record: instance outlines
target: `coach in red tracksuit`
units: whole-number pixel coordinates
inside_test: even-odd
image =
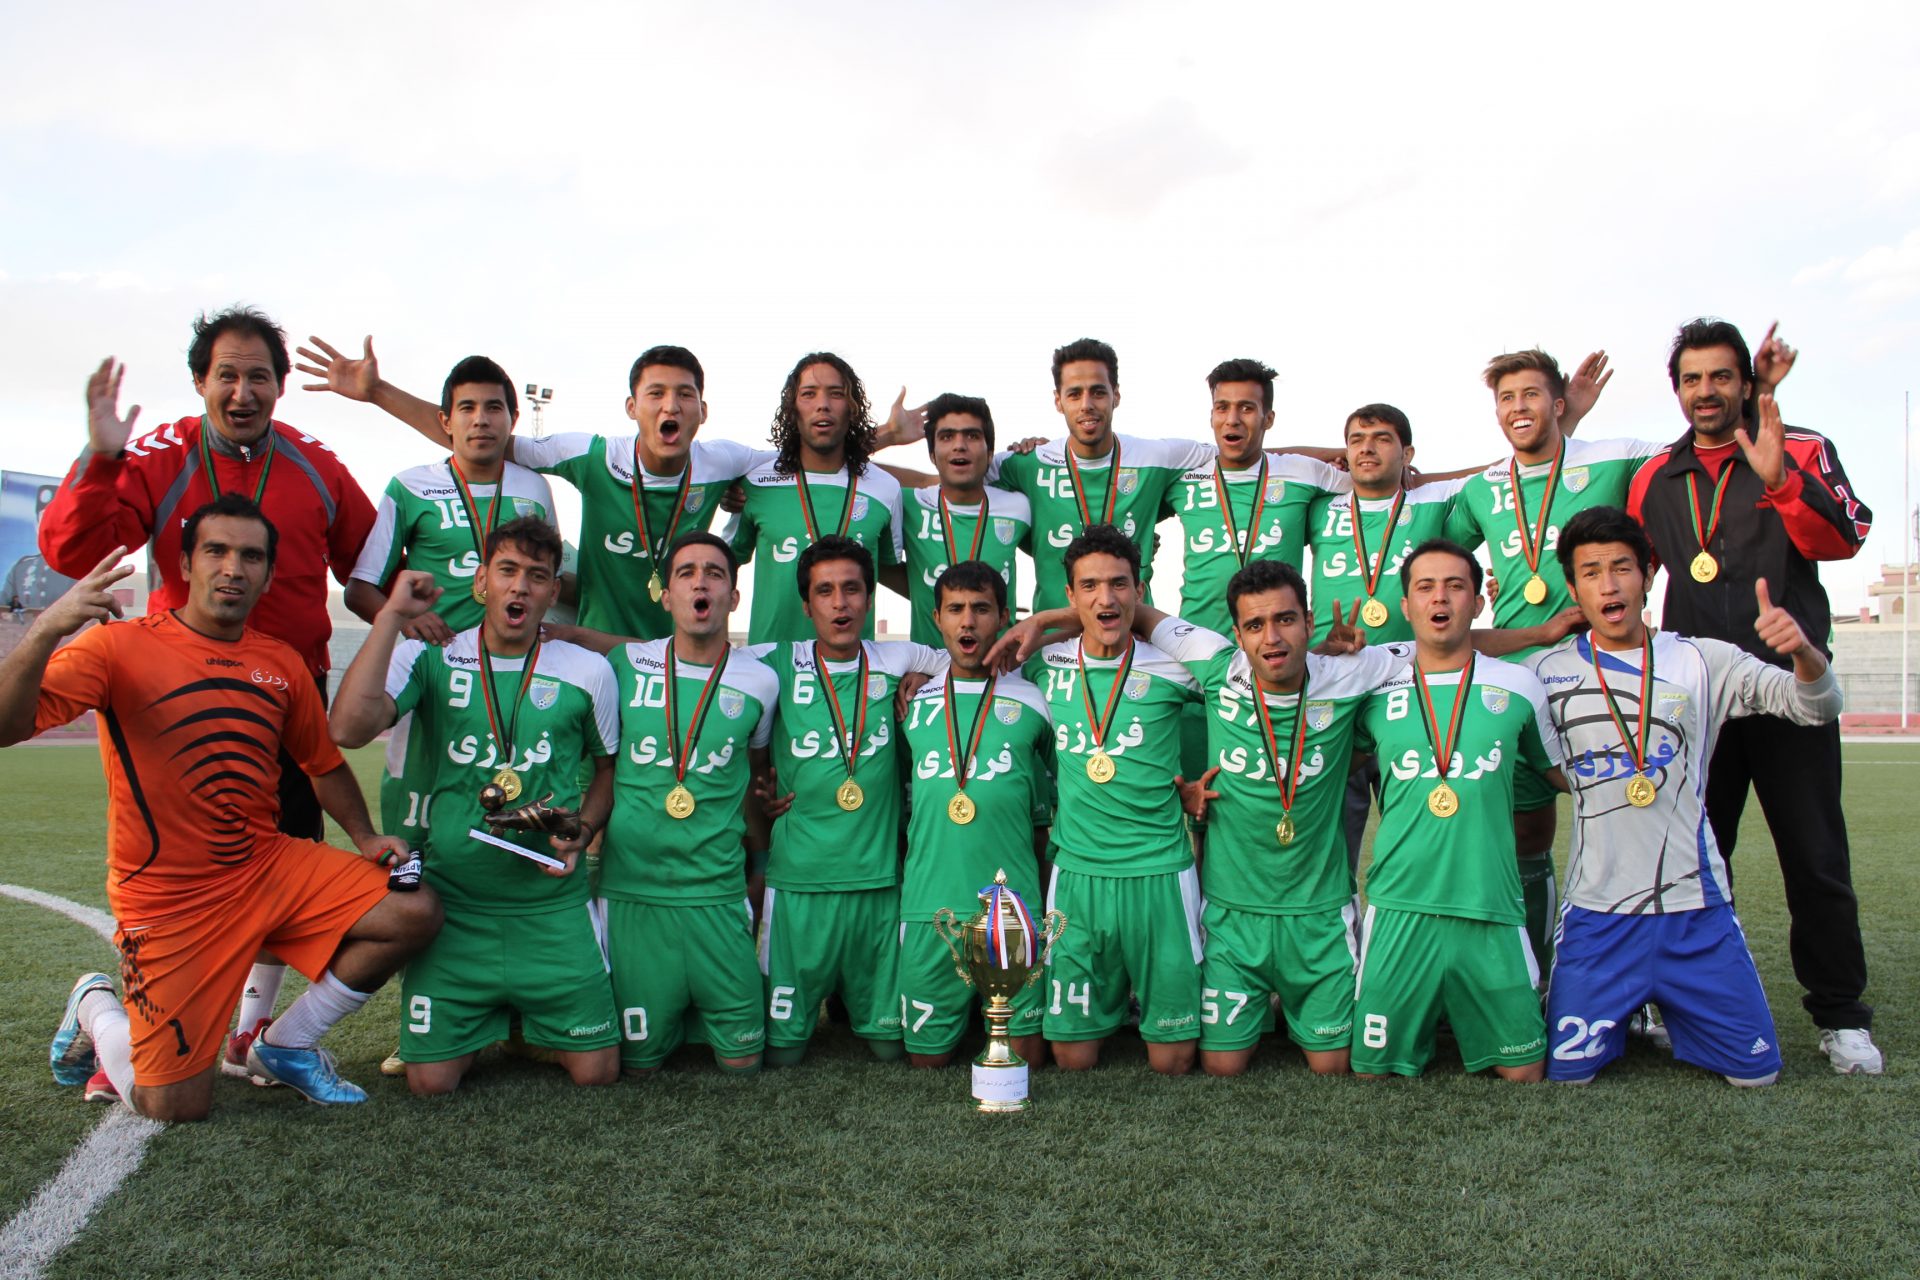
[[[88,382],[89,442],[43,514],[39,544],[48,565],[69,576],[84,577],[115,547],[148,545],[159,586],[150,595],[149,612],[176,609],[188,590],[181,571],[180,532],[188,514],[223,493],[239,493],[259,503],[277,531],[277,557],[272,579],[248,624],[293,646],[323,689],[329,658],[328,573],[344,584],[375,519],[374,508],[342,462],[319,442],[271,418],[291,366],[283,332],[267,316],[250,309],[234,309],[197,320],[187,360],[206,411],[131,440],[137,406],[122,420],[116,404],[124,367],[106,359]],[[321,838],[322,816],[302,770],[281,759],[281,830],[309,839]]]
[[[1787,665],[1756,636],[1756,581],[1827,652],[1832,617],[1815,562],[1852,558],[1869,532],[1872,512],[1857,498],[1830,441],[1811,430],[1784,427],[1771,394],[1796,354],[1768,332],[1758,372],[1739,329],[1723,320],[1698,319],[1680,328],[1670,352],[1669,374],[1690,430],[1663,455],[1646,461],[1631,484],[1629,510],[1644,524],[1669,575],[1661,625],[1681,635],[1726,640],[1775,665]],[[1862,1000],[1867,978],[1842,802],[1839,725],[1803,727],[1770,715],[1731,720],[1722,728],[1709,770],[1706,805],[1716,840],[1730,865],[1750,783],[1755,787],[1776,846],[1791,920],[1789,948],[1805,1004],[1836,1071],[1878,1074],[1883,1061],[1870,1036],[1872,1009]]]

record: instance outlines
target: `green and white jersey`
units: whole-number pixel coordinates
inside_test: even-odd
[[[412,736],[432,774],[424,875],[450,909],[485,914],[531,914],[584,904],[588,898],[588,873],[583,863],[564,879],[547,875],[538,864],[470,838],[471,829],[485,829],[479,792],[507,763],[490,727],[478,650],[479,628],[459,632],[445,647],[404,639],[395,647],[385,686],[400,715],[413,714]],[[613,755],[619,739],[618,695],[612,670],[600,655],[560,640],[542,642],[515,724],[513,769],[522,777],[522,804],[549,796],[554,806],[576,810],[582,801],[582,759]],[[494,658],[494,698],[505,728],[519,691],[526,658]],[[514,832],[503,838],[550,855],[548,835]]]
[[[1184,708],[1200,699],[1199,687],[1185,666],[1149,643],[1135,641],[1132,661],[1101,747],[1112,760],[1116,773],[1106,784],[1094,783],[1086,769],[1096,749],[1094,727],[1089,718],[1080,675],[1080,643],[1076,640],[1046,646],[1029,661],[1023,672],[1041,690],[1053,721],[1058,803],[1053,835],[1058,867],[1079,873],[1123,877],[1182,871],[1193,865],[1183,811],[1172,780],[1180,773],[1180,719]],[[1084,659],[1095,715],[1104,714],[1125,656]]]
[[[1169,491],[1164,513],[1178,519],[1184,540],[1180,616],[1196,625],[1224,634],[1233,624],[1226,603],[1228,583],[1242,565],[1237,549],[1246,547],[1250,532],[1255,534],[1248,558],[1275,559],[1300,570],[1307,544],[1309,507],[1317,497],[1351,488],[1347,474],[1312,458],[1291,454],[1272,454],[1267,457],[1267,479],[1263,490],[1259,487],[1260,465],[1237,471],[1221,471],[1234,532],[1222,511],[1214,461],[1185,471]],[[1259,508],[1259,528],[1252,530],[1256,504]]]
[[[446,459],[402,470],[391,479],[378,505],[375,524],[349,576],[387,591],[400,568],[429,572],[443,593],[434,609],[454,631],[479,626],[485,607],[472,597],[472,584],[480,563],[469,515]],[[484,523],[498,491],[504,490],[505,504],[494,519],[497,525],[529,514],[554,523],[554,507],[550,487],[544,478],[526,467],[506,462],[500,485],[476,484],[468,487]]]
[[[913,796],[900,918],[907,923],[926,924],[942,906],[955,911],[963,921],[977,911],[977,894],[1004,868],[1010,886],[1029,904],[1039,904],[1039,872],[1033,849],[1033,808],[1048,784],[1040,754],[1051,750],[1052,732],[1047,705],[1036,687],[1018,675],[1003,675],[994,682],[993,705],[982,712],[986,681],[951,681],[951,673],[926,684],[911,702],[904,731],[911,768]],[[957,793],[952,750],[966,751],[977,713],[983,718],[964,793],[976,806],[972,822],[962,825],[949,818],[948,804]],[[949,747],[947,717],[951,699],[957,748]]]
[[[773,729],[772,759],[781,792],[794,794],[793,806],[773,824],[766,883],[775,889],[821,892],[886,888],[899,884],[898,836],[903,777],[894,697],[901,678],[909,672],[936,675],[948,665],[946,652],[907,642],[864,642],[868,671],[865,689],[858,688],[859,659],[825,663],[849,735],[859,733],[853,777],[864,794],[858,809],[840,808],[835,793],[849,777],[845,752],[815,660],[813,641],[749,646],[743,652],[766,663],[778,678],[779,696]],[[865,728],[855,729],[864,703]]]
[[[1525,601],[1524,589],[1532,574],[1524,558],[1520,521],[1526,521],[1526,539],[1531,542],[1546,495],[1553,462],[1519,467],[1522,505],[1517,512],[1508,458],[1468,479],[1455,498],[1446,525],[1447,536],[1471,550],[1485,544],[1501,589],[1494,608],[1494,625],[1505,630],[1539,625],[1573,604],[1555,555],[1561,528],[1577,512],[1599,506],[1625,507],[1632,476],[1642,461],[1666,451],[1668,444],[1626,439],[1587,440],[1577,438],[1565,440],[1565,452],[1539,554],[1539,575],[1548,589],[1544,601],[1536,606]],[[1510,655],[1515,661],[1538,648]]]
[[[677,820],[666,809],[667,796],[676,785],[676,761],[694,722],[712,667],[675,662],[677,742],[667,717],[665,657],[669,639],[620,646],[609,655],[620,696],[620,750],[616,757],[614,804],[602,853],[599,892],[607,898],[670,906],[736,905],[745,894],[745,803],[751,777],[750,749],[765,748],[770,741],[780,686],[771,668],[741,652],[731,653],[712,692],[693,748],[687,757],[684,784],[696,801],[693,813]]]
[[[1093,524],[1102,522],[1111,483],[1113,492],[1112,523],[1141,548],[1143,590],[1150,582],[1156,540],[1155,528],[1168,492],[1187,469],[1211,465],[1214,447],[1209,443],[1175,439],[1153,440],[1115,434],[1120,466],[1115,474],[1113,451],[1098,460],[1076,461]],[[1066,576],[1060,553],[1085,529],[1066,457],[1065,440],[1043,444],[1029,454],[997,453],[989,479],[1025,495],[1032,508],[1035,572],[1034,611],[1066,606]]]
[[[1374,595],[1388,610],[1387,621],[1378,628],[1360,625],[1369,643],[1412,642],[1412,631],[1399,606],[1405,594],[1399,572],[1411,550],[1430,538],[1444,536],[1453,497],[1464,486],[1464,479],[1422,484],[1405,492],[1390,538],[1385,525],[1395,506],[1395,498],[1366,499],[1350,493],[1320,495],[1312,504],[1309,519],[1313,564],[1310,585],[1315,622],[1312,645],[1319,646],[1332,628],[1334,604],[1339,603],[1345,615],[1366,599],[1366,568],[1387,548]],[[1353,537],[1353,506],[1358,505],[1366,557],[1363,561]]]
[[[1411,667],[1399,674],[1368,699],[1360,720],[1360,737],[1379,755],[1382,774],[1382,817],[1365,886],[1369,905],[1515,925],[1524,924],[1523,897],[1516,864],[1512,819],[1516,771],[1544,771],[1561,763],[1559,740],[1552,727],[1542,686],[1532,672],[1517,664],[1476,655],[1469,701],[1463,710],[1446,782],[1458,798],[1457,811],[1442,819],[1428,809],[1429,796],[1441,780]],[[1441,736],[1446,731],[1463,673],[1437,673],[1427,681]]]
[[[904,491],[905,541],[911,611],[911,640],[937,648],[944,643],[935,623],[935,583],[950,565],[940,509],[938,485]],[[956,556],[964,560],[979,533],[979,559],[995,569],[1007,584],[1009,611],[1013,612],[1017,597],[1016,550],[1031,551],[1032,510],[1024,494],[989,486],[985,492],[987,530],[981,535],[981,506],[948,504],[947,510],[953,525],[951,536]]]
[[[672,634],[671,620],[646,588],[653,573],[652,550],[639,535],[632,491],[637,434],[614,436],[566,433],[542,438],[515,436],[514,456],[522,464],[569,481],[580,494],[582,510],[578,561],[578,625],[610,634],[655,639]],[[723,491],[772,455],[732,441],[696,439],[690,447],[688,491],[677,534],[707,529],[718,509]],[[683,475],[659,476],[641,470],[647,532],[656,543],[666,544]]]
[[[1152,643],[1188,666],[1206,696],[1208,767],[1220,768],[1211,788],[1221,796],[1208,804],[1206,854],[1201,877],[1208,901],[1225,907],[1271,915],[1308,914],[1341,907],[1353,899],[1354,887],[1344,832],[1344,808],[1349,764],[1357,720],[1368,696],[1409,665],[1412,645],[1372,646],[1348,658],[1308,654],[1303,708],[1301,694],[1262,693],[1276,742],[1272,747],[1255,704],[1255,684],[1248,658],[1227,637],[1172,618],[1155,629]],[[1296,733],[1303,731],[1292,808],[1284,804],[1278,779],[1290,777]],[[1276,830],[1284,815],[1290,817],[1295,835],[1290,844],[1280,845]]]
[[[749,632],[755,643],[809,640],[814,633],[794,583],[794,563],[811,541],[795,476],[776,472],[772,455],[762,455],[745,479],[746,505],[725,530],[742,564],[756,559]],[[845,518],[847,535],[868,548],[877,567],[906,564],[902,499],[899,483],[879,466],[870,464],[850,490],[847,471],[806,474],[819,536],[839,531]],[[875,622],[870,610],[865,634],[871,638]]]

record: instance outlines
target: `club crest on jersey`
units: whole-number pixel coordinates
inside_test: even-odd
[[[1588,485],[1590,477],[1588,468],[1583,466],[1564,471],[1562,477],[1563,483],[1569,492],[1577,494],[1583,492]]]
[[[1330,702],[1315,702],[1309,701],[1304,712],[1308,729],[1316,732],[1325,730],[1331,723],[1334,705]]]
[[[1018,723],[1021,717],[1021,707],[1019,703],[1010,699],[995,698],[994,716],[1006,726],[1011,727]]]
[[[1285,493],[1286,485],[1284,478],[1276,477],[1270,477],[1267,482],[1263,500],[1268,503],[1275,503],[1281,501]]]
[[[706,491],[702,489],[694,489],[690,488],[684,510],[687,515],[692,515],[703,509],[706,499]]]
[[[869,672],[867,686],[867,701],[877,701],[886,698],[888,693],[886,677],[879,673]]]
[[[529,691],[529,700],[536,709],[543,710],[551,708],[556,703],[560,687],[557,681],[536,676],[531,683]]]
[[[514,497],[510,501],[514,517],[520,517],[540,514],[540,509],[536,501],[530,498]]]
[[[1010,518],[995,517],[992,521],[993,532],[997,541],[1003,545],[1010,546],[1016,541],[1016,522]]]
[[[1655,718],[1677,727],[1686,715],[1690,701],[1689,695],[1684,692],[1664,692],[1657,692],[1654,713]]]
[[[718,691],[717,704],[723,716],[730,720],[738,719],[744,711],[744,696],[741,692],[723,687]]]
[[[1144,673],[1135,672],[1129,674],[1125,685],[1124,694],[1127,699],[1137,701],[1145,696],[1150,686],[1150,678]]]
[[[1483,704],[1487,711],[1495,715],[1503,714],[1509,706],[1509,692],[1502,688],[1481,686],[1480,692]]]
[[[1137,490],[1139,483],[1139,475],[1137,469],[1124,466],[1119,472],[1116,478],[1116,484],[1117,492],[1122,495],[1131,495]]]
[[[868,510],[869,500],[866,494],[856,494],[854,500],[850,518],[850,522],[857,522],[865,518]]]

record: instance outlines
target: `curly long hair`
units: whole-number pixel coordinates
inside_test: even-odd
[[[772,423],[771,440],[778,453],[775,470],[780,476],[792,475],[800,469],[801,425],[797,405],[798,382],[803,370],[818,364],[830,365],[845,379],[849,406],[849,426],[845,442],[846,465],[850,476],[864,476],[870,458],[876,450],[876,427],[872,420],[870,403],[863,383],[848,363],[836,354],[816,351],[802,357],[789,373],[782,390],[779,407]]]

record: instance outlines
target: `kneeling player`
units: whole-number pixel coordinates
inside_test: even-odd
[[[125,549],[117,549],[44,614],[0,667],[0,742],[10,744],[70,721],[90,708],[100,712],[102,759],[108,782],[109,903],[117,921],[125,1008],[105,974],[85,974],[74,988],[50,1052],[56,1082],[79,1086],[100,1066],[123,1101],[136,1112],[168,1122],[206,1117],[230,1014],[256,953],[264,947],[312,978],[312,984],[249,1050],[248,1070],[265,1081],[285,1083],[319,1104],[363,1102],[366,1093],[338,1076],[331,1055],[314,1044],[336,1020],[357,1008],[435,933],[441,914],[434,893],[391,893],[380,863],[406,857],[405,844],[374,833],[357,782],[329,738],[319,694],[294,649],[247,627],[248,616],[271,580],[278,535],[256,505],[228,494],[196,510],[182,525],[180,570],[188,591],[180,608],[94,628],[56,650],[61,639],[120,612],[108,589],[132,570],[114,570]],[[281,749],[311,776],[318,801],[355,842],[361,856],[276,831]]]
[[[975,994],[961,977],[932,920],[936,912],[947,908],[963,923],[979,910],[978,893],[1004,868],[1009,886],[1030,904],[1039,905],[1039,872],[1032,846],[1032,813],[1046,781],[1039,753],[1051,751],[1051,724],[1045,701],[1033,685],[1017,674],[995,676],[986,665],[988,651],[1007,622],[1006,582],[990,565],[976,559],[949,567],[934,584],[934,617],[951,663],[946,676],[925,684],[909,706],[904,732],[909,755],[913,798],[900,917],[900,1004],[906,1050],[916,1067],[939,1067],[950,1061],[975,1006]],[[1043,1064],[1042,987],[1037,980],[1014,998],[1010,1026],[1014,1051],[1032,1065]]]
[[[1758,580],[1757,649],[1791,659],[1791,672],[1722,641],[1651,632],[1642,620],[1654,552],[1642,526],[1618,508],[1593,508],[1577,514],[1562,530],[1558,553],[1563,573],[1592,630],[1534,657],[1530,663],[1548,688],[1551,717],[1564,742],[1577,816],[1548,1005],[1549,1079],[1583,1084],[1621,1053],[1629,1017],[1648,999],[1660,1004],[1675,1056],[1746,1086],[1773,1083],[1781,1065],[1772,1016],[1732,902],[1727,870],[1703,806],[1707,769],[1720,728],[1730,718],[1765,713],[1808,725],[1828,723],[1839,714],[1843,697],[1823,655],[1786,611],[1771,604],[1765,579]]]
[[[1475,655],[1469,628],[1482,608],[1481,568],[1466,550],[1441,538],[1417,546],[1402,565],[1403,609],[1415,636],[1415,663],[1369,699],[1360,726],[1377,751],[1383,770],[1382,818],[1367,879],[1368,903],[1356,995],[1353,1071],[1365,1075],[1420,1075],[1432,1058],[1437,1024],[1449,1020],[1468,1072],[1492,1068],[1504,1079],[1531,1082],[1543,1078],[1545,1032],[1536,989],[1538,965],[1527,936],[1511,817],[1516,776],[1531,769],[1561,789],[1558,740],[1546,718],[1545,696],[1537,678],[1521,666]]]
[[[737,563],[729,544],[711,533],[697,532],[680,537],[665,554],[663,603],[675,627],[671,639],[622,644],[611,655],[620,696],[622,750],[615,763],[614,810],[603,852],[600,886],[622,1034],[621,1064],[630,1071],[652,1071],[696,1031],[712,1049],[722,1071],[757,1072],[766,1031],[762,983],[754,942],[743,838],[752,820],[764,848],[764,821],[747,810],[750,779],[765,772],[779,685],[769,667],[728,647],[728,619],[738,603]]]
[[[411,1089],[421,1095],[455,1090],[480,1049],[507,1036],[510,1010],[519,1011],[526,1043],[553,1051],[577,1085],[609,1084],[618,1078],[618,1035],[606,960],[580,854],[607,819],[619,723],[614,676],[602,656],[562,641],[541,641],[539,624],[556,597],[562,547],[557,532],[540,518],[520,516],[489,533],[479,578],[486,600],[483,621],[440,646],[396,638],[406,623],[431,609],[440,592],[429,574],[404,570],[343,681],[331,715],[335,739],[360,746],[407,711],[432,765],[425,873],[446,903],[447,921],[437,940],[408,966],[403,982],[401,1052]],[[506,848],[474,837],[489,817],[481,792],[499,787],[507,810],[537,802],[579,811],[581,829],[571,836],[520,834]],[[510,852],[512,844],[536,853],[550,843],[552,866]],[[582,759],[592,759],[594,771],[583,802],[579,782]]]

